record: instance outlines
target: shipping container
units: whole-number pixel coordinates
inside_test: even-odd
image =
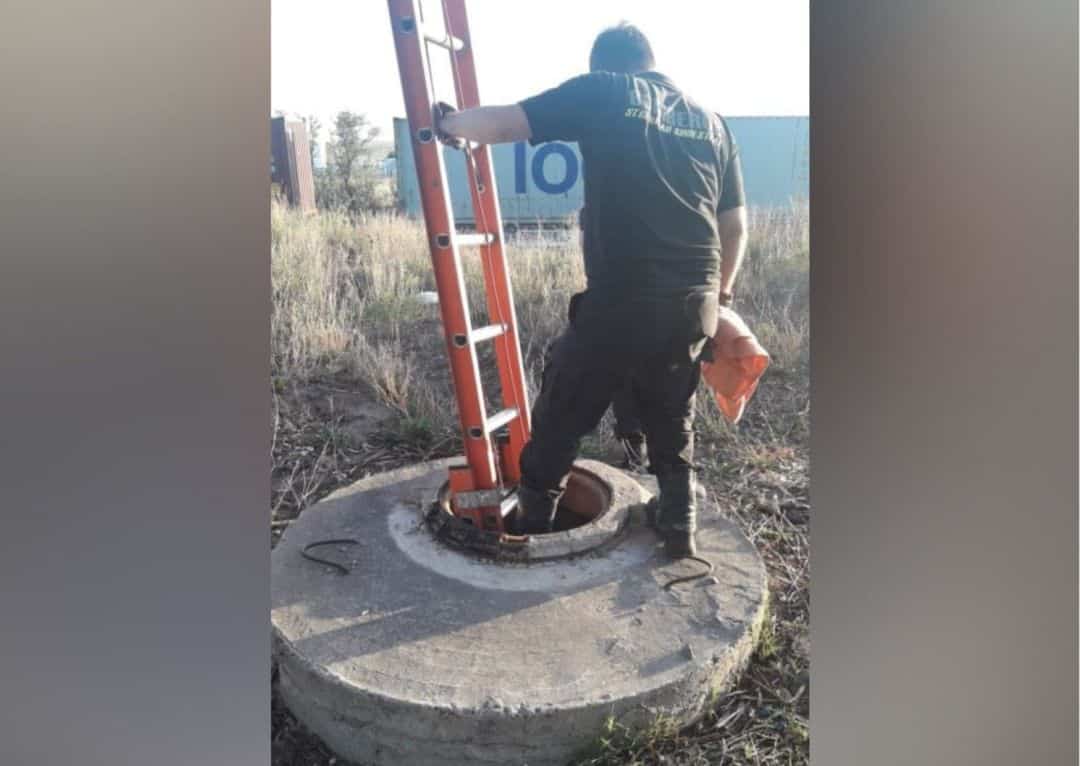
[[[314,178],[306,129],[303,122],[281,115],[270,118],[270,165],[271,187],[278,189],[290,205],[305,211],[314,211],[316,207],[314,187]]]
[[[508,229],[543,226],[560,226],[571,222],[584,202],[581,156],[576,143],[550,142],[533,147],[524,142],[492,146],[499,199],[504,222]],[[726,119],[739,147],[748,204],[759,207],[786,206],[797,200],[807,200],[809,192],[809,117],[732,117]],[[401,207],[410,217],[422,216],[408,123],[405,119],[394,118],[394,129],[398,198]],[[460,225],[475,225],[467,181],[464,153],[443,149],[455,219]]]

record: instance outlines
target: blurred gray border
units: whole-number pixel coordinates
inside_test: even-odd
[[[813,2],[811,12],[812,462],[812,762],[826,766],[1075,764],[1077,760],[1077,4],[1050,1],[1036,4]]]
[[[268,149],[270,5],[266,0],[81,3],[13,1],[0,7],[0,344],[4,351],[0,378],[2,505],[6,519],[0,539],[0,582],[4,582],[0,666],[5,702],[0,707],[0,764],[266,765],[269,761],[269,446],[270,442]]]

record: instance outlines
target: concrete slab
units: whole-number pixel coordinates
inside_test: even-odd
[[[659,714],[688,723],[703,712],[712,693],[730,687],[750,654],[765,608],[766,576],[762,562],[746,538],[707,503],[701,513],[698,549],[715,564],[714,577],[663,590],[668,580],[696,571],[694,562],[668,562],[656,535],[642,524],[636,508],[626,529],[604,548],[567,559],[507,564],[471,557],[435,541],[421,518],[446,478],[446,460],[371,477],[335,494],[301,514],[272,552],[272,616],[282,693],[292,711],[342,757],[364,764],[563,764],[601,733],[609,717],[629,726],[649,725]],[[634,478],[599,462],[579,462],[611,485],[617,503],[635,506],[650,496]],[[355,538],[360,544],[322,547],[317,555],[339,561],[352,571],[347,575],[301,557],[300,550],[308,543],[329,538]]]

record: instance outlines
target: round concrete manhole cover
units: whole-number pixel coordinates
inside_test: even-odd
[[[444,486],[449,461],[437,461],[365,479],[306,510],[272,551],[272,619],[282,695],[294,714],[341,756],[361,764],[564,764],[596,738],[611,717],[628,726],[645,726],[660,716],[686,723],[701,715],[712,693],[730,687],[750,654],[765,607],[766,579],[763,563],[744,536],[715,510],[702,508],[697,546],[714,564],[713,576],[668,589],[663,584],[695,571],[695,564],[667,560],[655,534],[636,519],[649,494],[634,478],[596,461],[579,461],[578,468],[610,491],[610,502],[593,521],[565,531],[582,535],[606,515],[614,524],[601,540],[578,541],[573,553],[521,563],[467,555],[438,541],[424,517]],[[303,558],[299,552],[309,543],[328,539],[355,539],[358,544],[323,547],[319,556],[336,557],[349,574]]]

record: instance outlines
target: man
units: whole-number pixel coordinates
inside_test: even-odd
[[[572,301],[569,327],[555,343],[534,407],[532,438],[522,453],[518,520],[523,533],[548,532],[581,438],[595,428],[625,379],[632,378],[646,435],[651,471],[657,475],[660,492],[655,524],[671,557],[694,556],[695,507],[693,457],[693,417],[701,351],[716,328],[718,304],[730,302],[734,280],[745,248],[745,212],[741,176],[734,143],[724,121],[696,104],[654,68],[654,57],[645,35],[625,22],[599,34],[590,53],[590,72],[514,105],[476,108],[459,112],[437,109],[437,133],[444,142],[461,145],[465,139],[485,144],[529,140],[532,144],[553,140],[578,141],[584,161],[587,290]]]

